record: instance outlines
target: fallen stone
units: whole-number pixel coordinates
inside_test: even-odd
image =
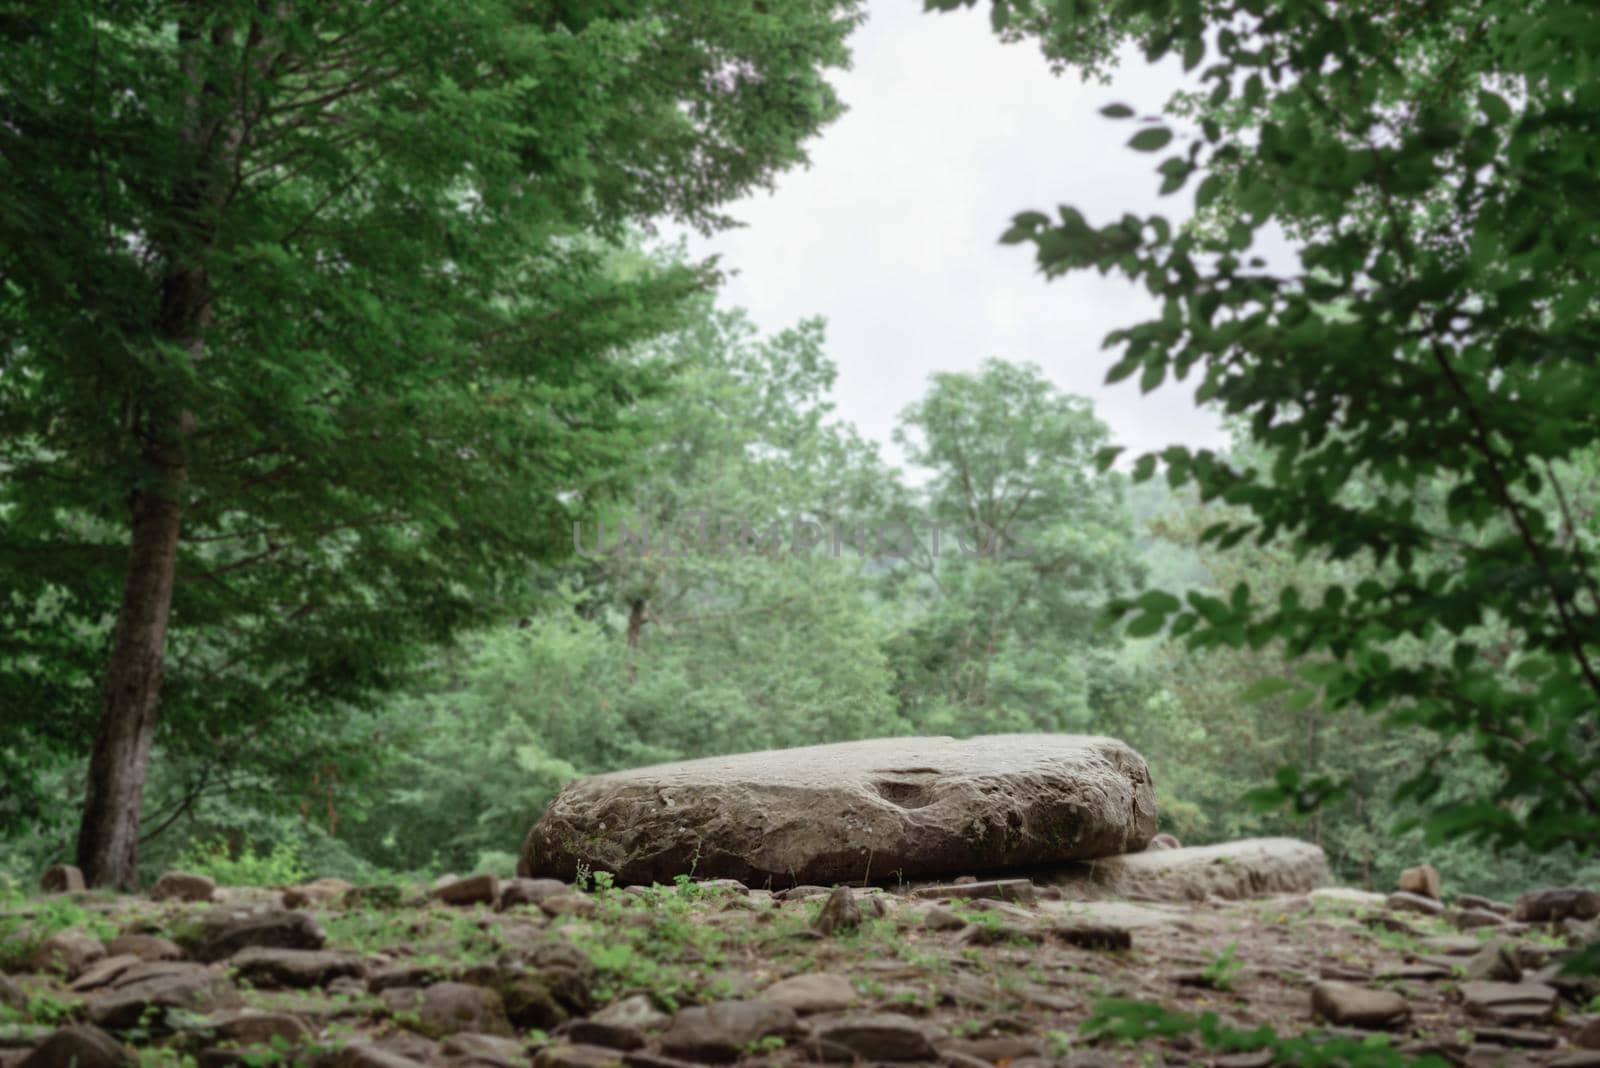
[[[1600,1051],[1592,1051],[1580,1050],[1564,1054],[1546,1062],[1547,1068],[1600,1068]]]
[[[59,973],[70,979],[76,978],[90,966],[106,956],[106,947],[99,939],[78,928],[69,928],[56,932],[43,940],[34,951],[31,962],[33,969],[37,971]]]
[[[747,1046],[770,1036],[789,1038],[800,1030],[796,1014],[788,1007],[760,1000],[722,1002],[682,1009],[674,1015],[671,1024],[660,1040],[660,1050],[669,1056],[713,1062],[730,1062],[736,1060]]]
[[[649,1039],[640,1029],[626,1024],[614,1023],[587,1018],[573,1021],[564,1028],[562,1038],[579,1045],[597,1046],[620,1051],[636,1050],[644,1047]]]
[[[995,735],[959,741],[949,738],[884,739],[702,759],[580,779],[564,787],[526,837],[518,875],[574,878],[580,866],[612,873],[622,883],[665,882],[692,869],[697,874],[759,884],[767,880],[830,884],[870,878],[903,879],[965,871],[991,871],[1101,857],[1143,848],[1155,831],[1155,801],[1143,759],[1121,742],[1105,738],[1063,735]]]
[[[1504,926],[1506,921],[1500,914],[1488,910],[1472,909],[1456,909],[1449,914],[1450,921],[1459,930],[1468,930],[1484,928],[1495,928]]]
[[[1490,981],[1516,983],[1522,979],[1522,969],[1516,949],[1512,944],[1498,940],[1483,945],[1463,966],[1463,978],[1472,981]]]
[[[626,1063],[620,1052],[606,1047],[564,1043],[545,1047],[540,1050],[534,1059],[534,1068],[621,1068]]]
[[[1308,893],[1331,880],[1324,852],[1315,845],[1286,837],[1242,840],[1207,846],[1141,852],[1102,858],[1090,864],[1066,864],[1038,878],[1068,890],[1071,896],[1113,896],[1150,901],[1202,901],[1212,898],[1239,900],[1274,894]]]
[[[142,1026],[150,1017],[158,1017],[168,1009],[181,1009],[196,1013],[209,1013],[221,1009],[237,1007],[240,1002],[239,994],[224,973],[203,965],[185,962],[145,962],[128,969],[118,976],[110,987],[90,997],[87,1006],[88,1018],[99,1026],[114,1030]]]
[[[1150,849],[1173,849],[1182,848],[1181,841],[1169,833],[1159,833],[1152,837],[1146,848]]]
[[[311,905],[328,906],[341,901],[356,887],[344,880],[335,878],[322,878],[287,888],[282,892],[281,900],[284,908],[303,908]]]
[[[1397,887],[1399,891],[1415,894],[1437,900],[1441,898],[1441,880],[1439,872],[1430,864],[1424,864],[1403,870],[1399,877]]]
[[[88,992],[108,985],[130,968],[141,963],[140,958],[130,955],[118,955],[106,957],[87,968],[70,984],[70,989],[76,992]]]
[[[86,883],[82,870],[71,864],[55,864],[46,869],[40,880],[40,890],[45,893],[61,893],[82,891],[86,889]]]
[[[920,887],[912,891],[912,896],[918,898],[961,899],[991,899],[1025,903],[1032,903],[1037,897],[1035,885],[1027,879],[1006,879]]]
[[[1461,983],[1457,991],[1469,1012],[1501,1024],[1538,1023],[1548,1021],[1554,1011],[1557,995],[1556,988],[1535,982],[1519,982],[1470,981]]]
[[[861,923],[863,918],[861,910],[857,906],[849,888],[841,886],[832,891],[812,925],[819,934],[826,936],[842,930],[853,929]]]
[[[457,880],[435,887],[432,893],[434,897],[446,904],[458,906],[467,906],[480,904],[493,905],[499,899],[500,889],[498,878],[491,874],[481,874]]]
[[[799,975],[778,981],[765,989],[761,995],[761,999],[791,1008],[800,1016],[846,1010],[858,1000],[854,987],[846,976],[836,973],[818,972]]]
[[[670,1023],[671,1017],[657,1009],[647,995],[639,994],[617,1000],[596,1013],[589,1019],[611,1025],[629,1027],[642,1032],[652,1032],[660,1029]]]
[[[28,1000],[24,991],[7,975],[0,973],[0,1005],[9,1008],[21,1008]]]
[[[830,1060],[859,1058],[869,1061],[929,1061],[937,1057],[928,1026],[899,1013],[863,1013],[847,1015],[817,1022],[813,1030],[813,1039],[821,1056]]]
[[[215,1013],[206,1019],[206,1023],[220,1040],[244,1046],[266,1046],[278,1041],[296,1046],[309,1042],[313,1036],[310,1027],[299,1017],[286,1012],[266,1011],[246,1008]]]
[[[1558,1036],[1547,1032],[1493,1027],[1477,1027],[1473,1032],[1476,1041],[1523,1048],[1550,1049],[1558,1045]]]
[[[572,889],[567,884],[557,879],[514,878],[506,881],[502,884],[499,898],[496,903],[496,909],[503,910],[522,905],[536,905],[545,898],[567,893]]]
[[[1541,923],[1555,923],[1568,918],[1586,920],[1600,917],[1600,892],[1574,887],[1538,890],[1520,896],[1513,907],[1512,919],[1520,922]]]
[[[202,916],[197,926],[179,936],[180,944],[185,944],[196,958],[203,961],[215,961],[230,957],[248,946],[308,950],[321,949],[325,942],[324,931],[310,915],[298,911],[277,909],[258,911],[215,909]]]
[[[19,1068],[122,1068],[135,1064],[135,1060],[128,1050],[99,1028],[80,1024],[59,1029],[19,1062]]]
[[[130,955],[145,961],[169,961],[182,960],[184,956],[183,950],[173,942],[163,937],[147,934],[132,933],[118,935],[105,944],[109,955],[116,956]]]
[[[1445,907],[1439,900],[1411,892],[1397,891],[1387,896],[1386,904],[1391,910],[1415,912],[1425,915],[1436,916],[1444,913]]]
[[[987,1064],[1012,1063],[1025,1058],[1041,1056],[1045,1051],[1043,1043],[1040,1039],[1024,1035],[1002,1035],[993,1037],[969,1039],[947,1039],[940,1044],[937,1052],[942,1061],[952,1052],[976,1058]]]
[[[1512,910],[1512,905],[1478,895],[1467,893],[1455,894],[1454,903],[1458,908],[1467,909],[1476,909],[1493,912],[1508,916]]]
[[[402,1024],[428,1037],[438,1038],[462,1032],[508,1035],[512,1032],[501,997],[494,991],[463,983],[447,981],[432,984],[420,990],[413,988],[392,988],[381,995],[383,1002]]]
[[[1573,1044],[1580,1048],[1600,1051],[1600,1015],[1586,1021],[1572,1037]]]
[[[1051,935],[1067,944],[1086,949],[1126,950],[1132,947],[1132,935],[1128,928],[1115,925],[1085,921],[1069,921],[1053,926],[1050,931]]]
[[[543,897],[537,903],[539,909],[550,917],[572,916],[585,917],[593,916],[597,910],[597,905],[592,898],[584,894],[569,890],[569,892]]]
[[[1313,1014],[1330,1023],[1364,1029],[1391,1029],[1404,1023],[1410,1018],[1410,1010],[1404,997],[1392,991],[1371,989],[1335,981],[1318,982],[1313,988],[1311,1000]]]
[[[360,957],[352,954],[328,951],[285,949],[261,946],[249,946],[227,960],[239,976],[260,987],[309,988],[323,986],[340,977],[362,977],[365,973],[365,964]]]
[[[1336,887],[1319,887],[1309,892],[1308,897],[1314,902],[1325,902],[1362,908],[1377,908],[1385,906],[1387,898],[1384,894],[1352,888]]]
[[[935,906],[928,910],[923,919],[923,926],[929,930],[938,931],[958,930],[967,926],[968,921],[950,909],[940,906]]]
[[[328,1068],[427,1068],[422,1062],[385,1049],[372,1043],[359,1041],[347,1044],[327,1059]]]
[[[503,1036],[468,1032],[462,1032],[446,1038],[440,1048],[441,1054],[452,1059],[450,1063],[466,1068],[525,1068],[528,1063],[528,1055],[524,1044],[519,1040]]]
[[[154,901],[176,900],[188,902],[207,902],[212,900],[217,888],[216,881],[207,876],[177,871],[170,871],[163,874],[151,889],[149,896]]]
[[[1419,942],[1421,947],[1432,952],[1449,956],[1470,957],[1480,952],[1486,944],[1478,939],[1468,935],[1440,935],[1426,937]]]

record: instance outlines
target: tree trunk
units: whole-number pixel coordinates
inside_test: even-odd
[[[174,584],[182,506],[177,494],[185,474],[181,462],[166,466],[166,493],[145,489],[133,495],[130,556],[104,687],[102,716],[93,747],[77,848],[77,862],[90,886],[112,886],[129,891],[135,887],[139,820],[156,721],[170,609]]]

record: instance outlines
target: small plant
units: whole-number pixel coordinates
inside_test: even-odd
[[[743,1053],[755,1055],[776,1053],[784,1048],[786,1044],[785,1039],[778,1035],[769,1035],[745,1044]]]
[[[1070,1055],[1074,1044],[1072,1036],[1064,1031],[1052,1029],[1045,1032],[1044,1036],[1048,1045],[1049,1055],[1055,1058],[1063,1058]]]
[[[1243,968],[1243,964],[1236,959],[1237,943],[1229,943],[1225,949],[1203,970],[1201,974],[1207,985],[1217,990],[1227,991],[1232,989],[1236,978]]]
[[[177,866],[185,870],[209,876],[222,885],[239,886],[279,886],[304,882],[311,875],[302,860],[298,844],[289,840],[278,840],[268,853],[257,853],[252,845],[247,842],[235,857],[227,842],[221,838],[193,843],[178,859]]]

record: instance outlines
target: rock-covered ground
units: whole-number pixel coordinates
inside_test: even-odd
[[[1580,890],[1530,897],[1514,906],[1465,897],[1439,902],[1436,883],[1388,897],[1336,889],[1175,902],[1080,899],[1077,889],[1019,879],[885,890],[799,887],[776,893],[724,881],[613,889],[606,881],[449,879],[431,888],[354,888],[333,879],[282,890],[214,888],[203,877],[167,876],[146,896],[114,896],[72,889],[72,872],[53,871],[45,883],[63,890],[9,901],[0,916],[0,1067],[147,1065],[319,1065],[382,1068],[445,1064],[477,1068],[702,1064],[789,1065],[821,1061],[943,1064],[956,1068],[1121,1065],[1332,1063],[1253,1029],[1271,1027],[1281,1039],[1316,1031],[1348,1051],[1383,1042],[1402,1054],[1366,1049],[1369,1064],[1434,1054],[1442,1064],[1600,1066],[1600,984],[1557,975],[1556,955],[1595,936],[1600,897]]]

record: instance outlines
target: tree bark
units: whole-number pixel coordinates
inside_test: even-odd
[[[131,543],[128,565],[104,687],[102,716],[92,751],[85,802],[77,844],[77,862],[90,886],[112,886],[126,890],[135,889],[139,818],[155,730],[182,515],[179,495],[185,472],[181,459],[174,467],[167,456],[147,455],[146,460],[163,468],[165,487],[136,491],[131,502]]]

